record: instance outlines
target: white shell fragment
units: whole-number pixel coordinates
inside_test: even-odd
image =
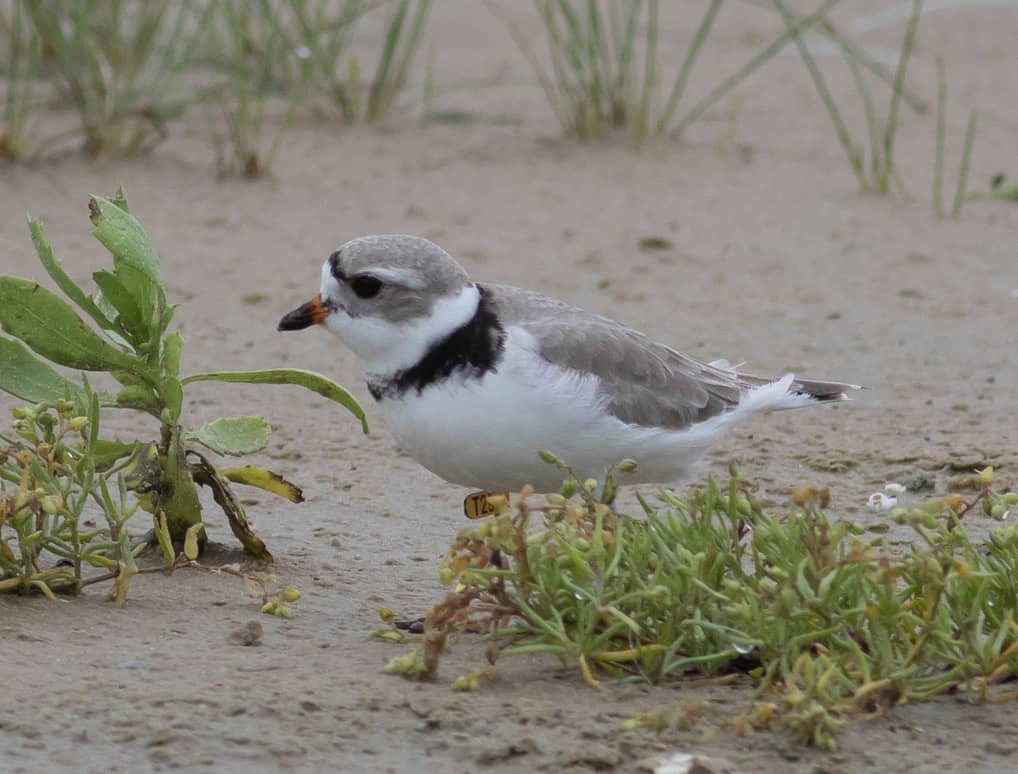
[[[881,492],[873,493],[868,499],[867,504],[868,509],[877,513],[887,511],[897,506],[897,498],[886,495]]]
[[[649,771],[655,774],[690,774],[694,772],[698,774],[736,774],[734,766],[728,760],[707,757],[700,755],[681,752],[674,752],[664,755],[651,757],[638,762],[638,768],[642,771]]]
[[[884,487],[884,492],[885,492],[892,496],[897,496],[906,492],[906,487],[900,483],[894,482],[887,482]]]

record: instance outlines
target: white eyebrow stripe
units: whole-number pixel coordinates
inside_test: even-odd
[[[386,267],[369,267],[357,272],[351,276],[368,275],[376,277],[384,282],[388,282],[402,286],[414,290],[422,290],[428,285],[416,272],[408,271],[403,269]]]

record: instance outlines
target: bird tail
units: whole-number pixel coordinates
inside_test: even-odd
[[[776,408],[791,408],[815,402],[826,402],[850,400],[849,392],[864,389],[859,385],[848,383],[822,380],[798,379],[793,374],[788,374],[777,382],[773,379],[740,373],[737,378],[748,387],[759,387],[776,383],[786,383],[785,391],[790,399],[787,406],[780,406]]]
[[[787,374],[780,379],[759,376],[738,371],[740,365],[732,365],[729,361],[721,359],[710,362],[710,366],[725,372],[735,379],[741,386],[747,389],[766,387],[773,385],[782,396],[781,405],[771,406],[771,410],[785,408],[791,408],[819,402],[850,400],[849,392],[865,388],[859,385],[849,383],[823,380],[798,379],[792,374]]]

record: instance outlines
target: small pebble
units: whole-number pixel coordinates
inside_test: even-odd
[[[228,636],[227,640],[228,644],[248,647],[255,646],[259,646],[262,644],[263,628],[260,622],[255,620],[251,620],[234,631]]]

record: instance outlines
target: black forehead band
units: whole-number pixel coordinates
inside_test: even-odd
[[[339,264],[341,251],[338,250],[329,256],[330,273],[338,282],[344,282],[348,279],[346,275],[341,269]]]

